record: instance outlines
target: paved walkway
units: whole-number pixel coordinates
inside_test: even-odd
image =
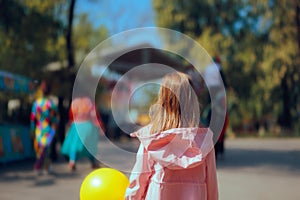
[[[300,139],[234,139],[226,141],[226,153],[225,157],[217,162],[217,169],[219,186],[220,200],[265,200],[269,199],[276,200],[286,199],[293,200],[300,200]],[[84,159],[79,162],[76,173],[70,173],[67,168],[67,162],[61,157],[58,162],[54,163],[53,167],[55,174],[38,176],[32,172],[33,160],[30,160],[0,165],[0,200],[51,200],[56,199],[75,200],[79,198],[80,185],[84,178],[91,170],[88,160]],[[132,167],[134,160],[124,157],[124,155],[107,143],[102,142],[102,157],[106,156],[110,158],[107,162],[126,170]],[[130,151],[135,151],[138,145],[137,141],[114,143]]]
[[[220,199],[231,200],[280,200],[284,199],[295,200],[300,200],[300,139],[264,139],[260,140],[254,139],[239,139],[237,140],[229,140],[226,142],[227,150],[225,159],[217,162],[218,177],[220,194]]]

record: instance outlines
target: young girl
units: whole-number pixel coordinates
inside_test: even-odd
[[[191,200],[213,200],[218,199],[218,190],[216,173],[215,156],[212,138],[213,134],[209,129],[199,128],[199,107],[197,97],[194,92],[189,76],[182,73],[177,72],[175,73],[167,74],[163,79],[156,104],[150,108],[151,124],[130,135],[138,137],[141,142],[137,155],[136,162],[131,174],[130,181],[130,185],[126,192],[126,199],[129,200]]]

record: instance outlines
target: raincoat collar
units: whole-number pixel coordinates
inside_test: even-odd
[[[204,160],[208,153],[212,150],[213,146],[213,134],[211,130],[206,128],[190,127],[192,128],[175,128],[153,134],[150,133],[151,126],[147,126],[134,133],[136,137],[138,137],[142,144],[148,152],[153,160],[161,164],[162,166],[174,169],[181,168],[189,168],[199,164]]]

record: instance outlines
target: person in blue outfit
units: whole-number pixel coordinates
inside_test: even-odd
[[[76,168],[76,160],[80,157],[87,156],[91,162],[92,168],[98,168],[99,164],[95,158],[99,149],[97,147],[99,138],[99,134],[101,130],[96,112],[95,107],[90,98],[86,97],[79,97],[72,100],[70,114],[70,119],[71,123],[61,149],[61,153],[69,157],[69,164],[68,164],[70,171],[74,171]]]

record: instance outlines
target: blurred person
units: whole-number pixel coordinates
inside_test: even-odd
[[[150,108],[150,112],[151,121],[149,125],[130,135],[137,138],[141,141],[136,157],[136,162],[130,176],[130,185],[127,189],[126,194],[126,200],[174,200],[198,199],[205,200],[214,200],[218,199],[218,189],[216,172],[215,155],[213,145],[213,135],[212,131],[206,128],[199,128],[199,107],[196,95],[189,76],[183,73],[176,72],[167,75],[163,78],[159,93],[157,102]]]
[[[210,97],[214,97],[217,103],[216,107],[215,108],[216,110],[221,109],[226,109],[225,118],[222,130],[221,131],[218,138],[216,139],[216,143],[214,147],[215,149],[216,158],[220,157],[221,158],[225,157],[224,156],[225,148],[224,144],[226,136],[226,132],[229,122],[229,117],[227,111],[226,104],[226,100],[224,95],[222,91],[222,88],[223,84],[226,90],[227,86],[227,82],[221,65],[221,60],[219,56],[218,55],[214,57],[214,63],[206,67],[206,69],[204,73],[205,78],[207,87],[210,91]],[[203,124],[207,126],[211,125],[210,124],[211,115],[212,109],[211,104],[211,100],[209,97],[208,102],[208,104],[204,110],[204,116],[202,120]]]
[[[227,113],[226,112],[224,124],[219,137],[215,145],[214,145],[216,157],[218,160],[219,156],[221,159],[224,158],[225,147],[224,144],[226,135],[226,131],[229,123],[229,118]]]
[[[70,120],[70,126],[69,128],[61,149],[62,154],[69,157],[69,162],[68,166],[71,172],[76,169],[76,162],[79,157],[87,156],[91,163],[92,168],[98,168],[99,164],[95,158],[95,155],[97,155],[98,149],[97,144],[98,146],[99,134],[103,129],[103,125],[99,115],[97,115],[95,106],[92,102],[89,97],[82,97],[78,97],[72,100],[71,107],[69,112]]]
[[[50,147],[54,137],[58,123],[59,119],[57,107],[53,101],[49,97],[50,92],[50,88],[48,84],[43,80],[40,85],[40,97],[37,98],[33,104],[30,118],[31,122],[31,132],[34,137],[34,147],[36,154],[36,161],[34,165],[34,170],[39,173],[43,170],[50,173],[50,166],[51,162],[50,155]]]

